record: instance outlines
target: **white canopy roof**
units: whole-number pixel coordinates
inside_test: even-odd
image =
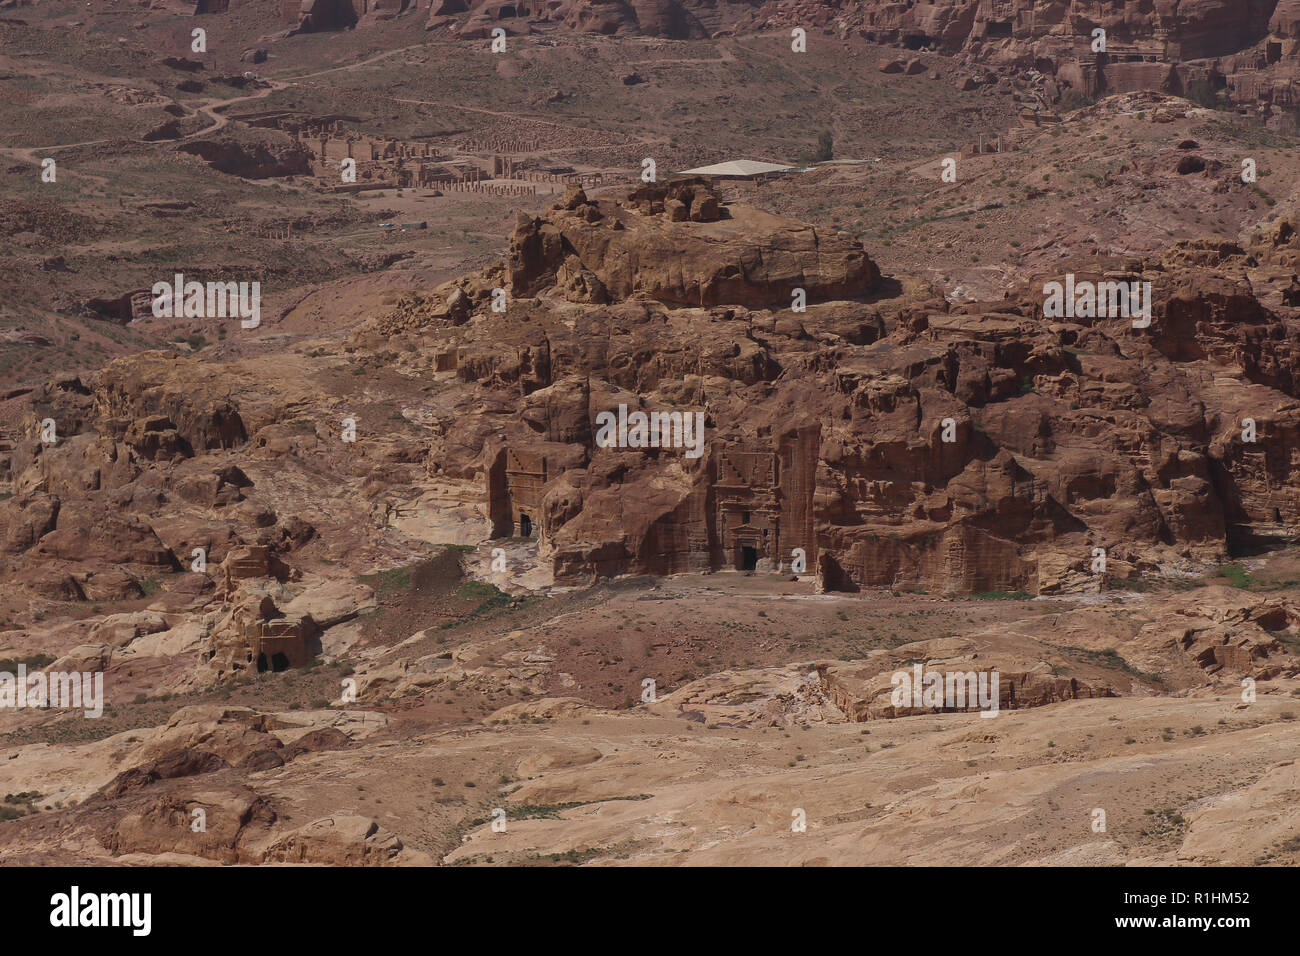
[[[683,171],[685,175],[716,176],[735,176],[740,177],[757,175],[768,173],[789,171],[795,167],[748,160],[737,160]]]

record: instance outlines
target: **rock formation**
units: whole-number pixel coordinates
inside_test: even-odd
[[[422,294],[363,327],[355,341],[367,349],[417,337],[439,353],[438,368],[455,381],[455,396],[423,443],[373,452],[396,462],[424,461],[429,477],[479,482],[481,505],[496,535],[536,536],[557,580],[576,583],[613,575],[711,569],[802,568],[828,590],[885,587],[961,592],[1089,590],[1170,568],[1196,569],[1223,560],[1233,540],[1287,536],[1300,520],[1300,492],[1287,451],[1300,427],[1300,332],[1256,299],[1245,274],[1252,256],[1231,245],[1182,244],[1124,278],[1152,283],[1152,325],[1136,329],[1127,318],[1063,319],[1043,315],[1045,274],[997,302],[952,305],[921,287],[905,291],[880,273],[858,241],[737,204],[726,204],[700,179],[637,187],[620,200],[590,200],[576,187],[540,218],[519,215],[504,262]],[[213,464],[214,453],[294,454],[277,404],[230,387],[230,373],[145,354],[120,363],[91,386],[70,379],[36,396],[28,434],[9,457],[18,495],[0,505],[0,535],[5,552],[39,570],[40,587],[69,592],[121,586],[188,561],[190,549],[259,545],[263,565],[311,537],[311,526],[257,505],[258,487],[232,460]],[[214,666],[223,674],[279,654],[292,665],[310,659],[311,621],[283,617],[279,597],[254,593],[218,629]],[[169,497],[203,509],[244,509],[256,519],[243,541],[211,536],[195,518],[160,533],[150,515],[157,486]],[[656,432],[601,441],[602,421],[653,420]],[[65,438],[52,447],[37,440],[38,422],[56,419]],[[127,577],[115,585],[88,561],[116,564]],[[509,311],[494,311],[495,289],[505,290]],[[1090,570],[1099,549],[1109,562],[1103,575]],[[95,503],[109,499],[130,504],[110,514]],[[1108,277],[1079,268],[1079,282]],[[1261,440],[1242,439],[1249,419]]]
[[[723,4],[684,0],[594,2],[577,0],[554,4],[492,0],[439,0],[429,6],[429,28],[448,28],[461,38],[479,40],[499,26],[511,33],[527,32],[529,23],[559,24],[572,32],[658,36],[677,39],[757,33],[800,27],[912,50],[945,54],[972,70],[993,70],[1026,84],[1026,105],[1042,112],[1067,89],[1081,99],[1137,90],[1158,90],[1212,102],[1221,94],[1242,110],[1257,111],[1268,118],[1292,117],[1297,106],[1292,86],[1300,74],[1300,10],[1293,0],[1203,0],[1179,3],[1116,3],[1099,0],[941,0],[917,4],[870,0],[846,4],[831,0],[773,0]],[[347,0],[345,14],[315,14],[316,21],[339,25],[362,16],[364,0]],[[884,72],[925,73],[925,62],[882,61]],[[1105,30],[1106,49],[1094,48],[1096,30]],[[975,89],[981,82],[967,75],[963,88]]]
[[[450,334],[458,377],[496,395],[511,390],[522,396],[522,419],[449,419],[430,453],[430,468],[446,470],[449,450],[476,455],[498,533],[537,534],[559,580],[585,581],[603,575],[713,568],[807,568],[828,589],[889,587],[961,592],[1077,589],[1175,566],[1194,567],[1221,560],[1235,535],[1288,533],[1300,515],[1300,494],[1281,449],[1297,424],[1297,331],[1256,301],[1244,276],[1244,252],[1179,247],[1133,276],[1153,284],[1153,322],[1143,331],[1126,319],[1050,319],[1043,316],[1044,275],[1001,302],[953,306],[941,299],[869,299],[879,282],[875,266],[857,245],[741,207],[721,207],[715,222],[696,222],[701,183],[675,182],[632,191],[622,203],[592,202],[575,189],[541,219],[519,218],[504,264],[435,291],[433,309],[400,312],[375,326],[383,335]],[[622,407],[646,412],[704,414],[707,438],[697,459],[676,448],[598,446],[598,417]],[[460,297],[482,316],[498,281],[514,295],[509,334],[496,322],[490,345],[447,304]],[[1248,417],[1274,437],[1257,446],[1240,439]],[[571,302],[567,324],[546,321],[543,304]],[[792,312],[789,292],[798,284],[808,292],[808,311]],[[1109,555],[1105,577],[1089,572],[1097,548]]]

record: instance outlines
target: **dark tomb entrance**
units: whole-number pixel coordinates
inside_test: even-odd
[[[756,548],[751,546],[742,546],[741,551],[741,570],[746,571],[751,571],[756,569],[758,557],[758,553]]]
[[[521,513],[519,523],[521,537],[528,538],[532,537],[532,523],[530,518],[527,514]]]

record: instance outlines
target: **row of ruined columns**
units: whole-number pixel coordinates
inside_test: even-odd
[[[468,140],[461,143],[460,148],[466,152],[485,152],[511,153],[534,152],[539,148],[538,140],[517,140],[498,138],[483,140]]]
[[[567,185],[575,184],[580,185],[603,185],[603,177],[602,173],[586,174],[555,174],[542,172],[520,171],[515,174],[515,178],[521,178],[527,181],[562,184]]]
[[[536,187],[531,185],[507,184],[501,184],[484,182],[473,179],[456,179],[446,184],[452,191],[473,192],[504,196],[515,196],[536,195]]]

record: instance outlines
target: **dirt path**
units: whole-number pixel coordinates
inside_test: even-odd
[[[173,145],[213,133],[229,125],[230,119],[223,113],[234,105],[265,98],[278,91],[294,85],[299,81],[325,75],[334,72],[356,70],[371,63],[423,46],[419,44],[381,53],[349,65],[334,67],[282,80],[263,80],[267,85],[248,95],[234,98],[211,97],[194,105],[194,112],[204,115],[212,124],[175,140],[158,140],[159,145]],[[89,141],[32,147],[0,147],[0,153],[34,164],[39,164],[40,159],[55,151],[113,143],[114,139],[101,139]]]

